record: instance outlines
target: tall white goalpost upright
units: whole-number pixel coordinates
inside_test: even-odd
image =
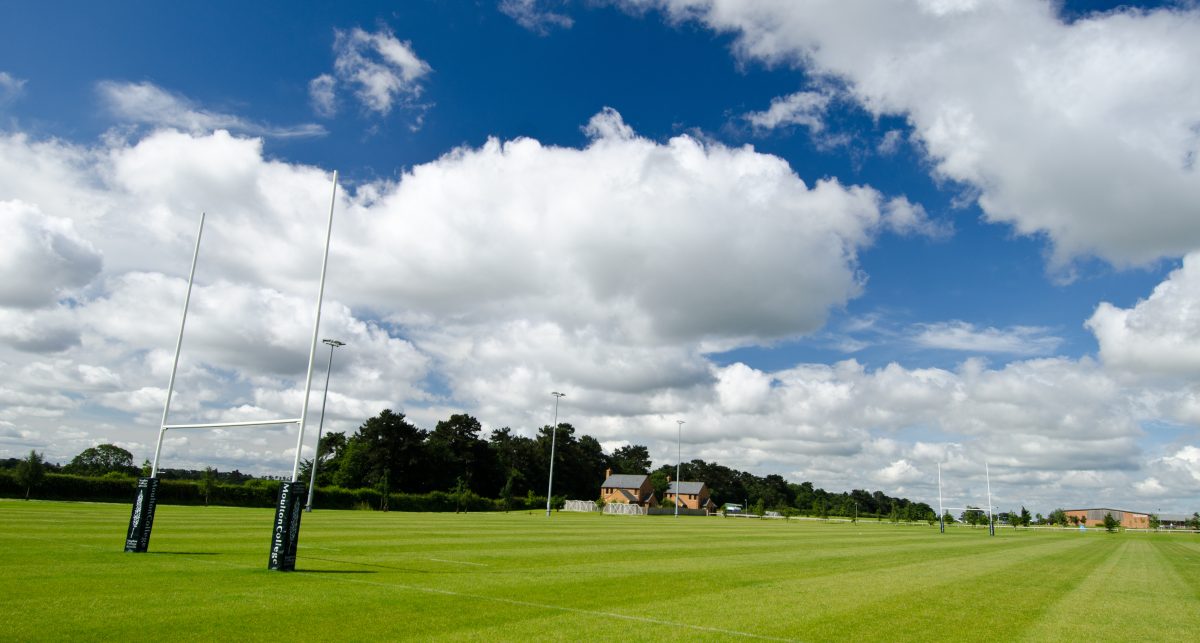
[[[686,422],[682,420],[675,420],[678,426],[677,439],[677,462],[676,491],[674,501],[675,506],[674,515],[677,519],[679,512],[681,485],[681,435],[682,425]]]
[[[338,172],[334,170],[326,235],[323,252],[316,308],[301,412],[291,481],[281,484],[273,525],[271,546],[267,569],[282,571],[293,571],[295,566],[298,537],[306,492],[305,483],[299,480],[299,467],[307,422],[312,380],[319,337],[322,306],[336,197],[337,180]]]
[[[301,450],[305,433],[312,379],[319,334],[327,265],[332,231],[334,209],[336,201],[336,192],[338,172],[334,170],[333,175],[333,183],[327,227],[327,233],[324,248],[316,307],[316,313],[311,341],[306,379],[305,391],[300,418],[300,427],[298,432],[292,477],[293,484],[298,481]]]
[[[147,552],[157,498],[158,468],[165,432],[172,429],[204,429],[298,424],[298,433],[291,481],[282,483],[273,525],[272,544],[268,566],[271,570],[288,571],[294,570],[295,558],[305,484],[298,480],[300,459],[305,431],[315,356],[319,334],[321,314],[336,197],[338,172],[334,170],[333,175],[331,199],[321,269],[312,340],[310,347],[305,389],[300,417],[274,420],[189,424],[167,424],[170,406],[196,268],[205,217],[202,213],[191,266],[188,285],[163,414],[150,476],[139,478],[125,546],[127,552]]]
[[[196,238],[193,256],[190,268],[188,286],[186,291],[180,327],[178,335],[163,413],[151,470],[150,477],[155,478],[157,474],[158,463],[160,455],[168,416],[184,333],[196,268],[206,213],[202,212]]]
[[[143,476],[138,479],[135,491],[135,496],[125,541],[124,552],[146,553],[151,534],[157,501],[158,481],[157,472],[173,390],[194,280],[206,214],[202,211],[197,232],[181,320],[165,402],[149,477]]]

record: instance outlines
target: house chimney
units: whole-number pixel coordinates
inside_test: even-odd
[[[613,469],[610,468],[606,469],[606,480],[612,476],[612,470]]]

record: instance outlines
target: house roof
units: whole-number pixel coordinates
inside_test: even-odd
[[[704,482],[685,481],[680,482],[671,482],[666,493],[676,494],[674,493],[687,494],[699,494],[704,486]],[[679,489],[678,493],[676,489],[677,485]]]
[[[635,504],[639,502],[639,498],[635,494],[624,488],[617,489],[617,493],[629,503]]]
[[[649,476],[642,474],[611,474],[601,486],[605,488],[632,489],[640,489]]]

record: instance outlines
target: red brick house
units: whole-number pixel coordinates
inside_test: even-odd
[[[704,482],[681,481],[683,482],[670,482],[668,489],[664,495],[663,506],[674,507],[678,496],[680,507],[690,509],[702,509],[711,513],[716,510],[716,504],[710,499],[710,491]]]
[[[647,507],[657,507],[658,504],[649,475],[641,474],[613,474],[610,468],[606,472],[606,478],[602,484],[600,498],[606,503],[615,503],[632,504]]]

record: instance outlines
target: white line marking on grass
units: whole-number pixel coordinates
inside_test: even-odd
[[[343,550],[334,548],[323,547],[312,545],[301,545],[300,547],[304,549],[315,549],[329,551],[340,552]]]
[[[424,593],[495,602],[524,607],[530,607],[585,615],[609,617],[623,620],[682,628],[692,630],[759,640],[782,641],[796,641],[797,639],[782,638],[762,635],[741,631],[724,629],[604,611],[578,608],[498,597],[472,594],[440,589],[403,584],[392,584],[355,579],[316,575],[303,575],[307,578],[316,578],[388,588],[401,589]]]
[[[429,561],[446,563],[466,565],[485,567],[490,566],[482,563],[463,561],[448,560],[436,558],[428,558]]]

